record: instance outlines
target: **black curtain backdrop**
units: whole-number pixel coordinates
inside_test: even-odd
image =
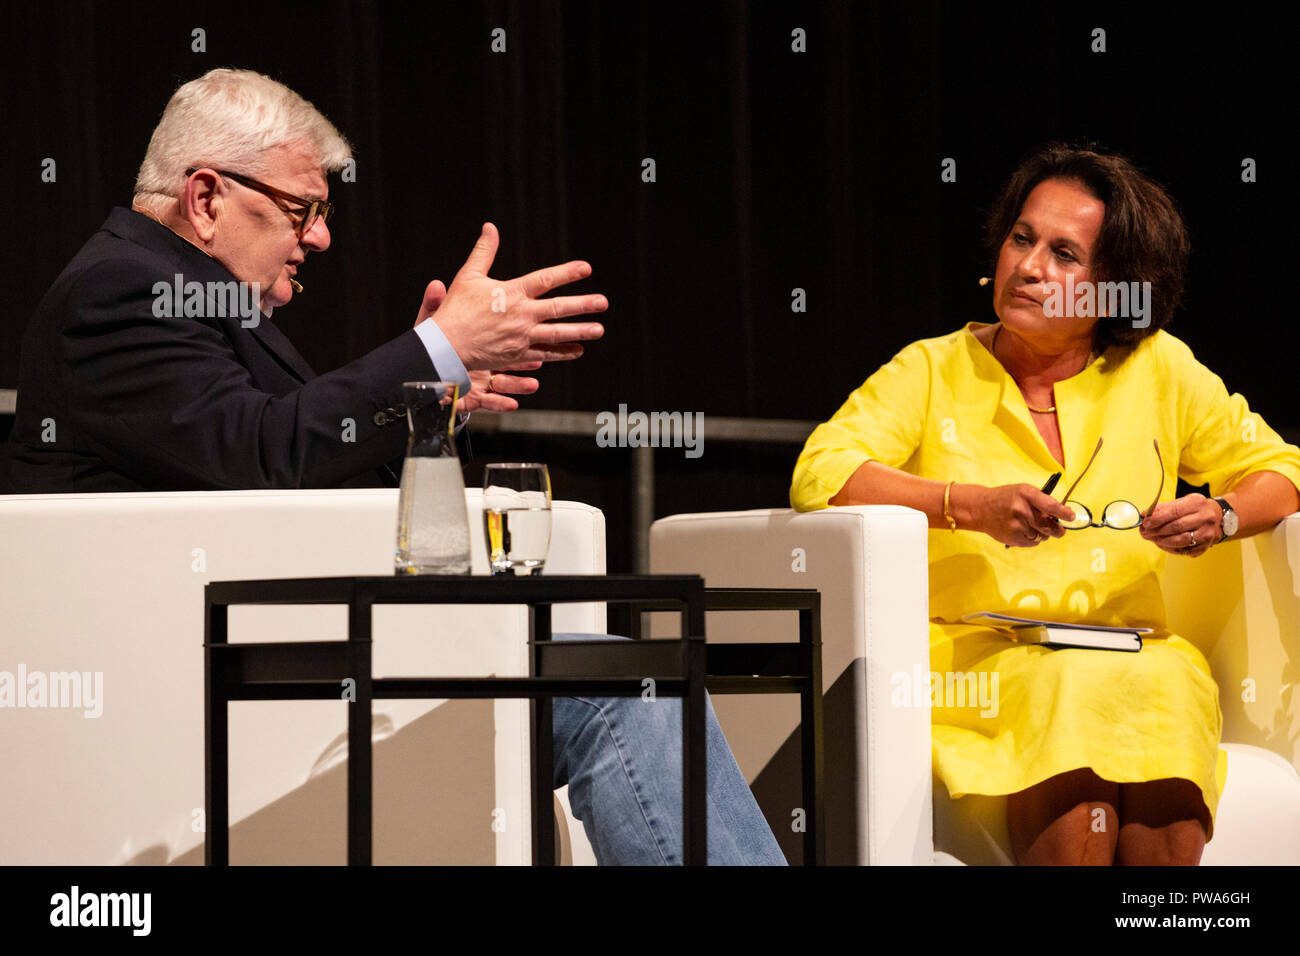
[[[126,205],[151,131],[174,87],[218,65],[259,69],[308,97],[354,143],[357,181],[330,183],[337,209],[329,252],[310,255],[299,276],[307,290],[273,317],[319,372],[338,367],[409,328],[428,280],[451,280],[487,218],[503,235],[494,275],[509,276],[576,257],[592,261],[595,275],[573,291],[604,291],[611,300],[606,336],[580,362],[548,367],[527,408],[704,412],[705,455],[688,461],[679,448],[658,451],[657,514],[784,505],[796,447],[710,444],[709,415],[826,419],[861,381],[906,343],[993,317],[978,243],[983,211],[1020,157],[1047,139],[1090,140],[1127,155],[1169,188],[1184,210],[1193,236],[1191,284],[1173,332],[1292,441],[1300,432],[1293,371],[1300,353],[1290,281],[1295,259],[1295,171],[1288,168],[1296,101],[1290,36],[1254,10],[1201,16],[1188,7],[742,2],[676,4],[506,2],[411,4],[231,2],[216,6],[147,3],[6,4],[1,72],[6,100],[0,275],[7,295],[0,321],[0,387],[16,387],[20,335],[42,293],[114,205]],[[625,568],[626,453],[577,440],[550,442],[484,435],[475,444],[477,460],[540,457],[553,465],[557,495],[598,504],[610,519],[611,571]],[[1257,160],[1258,182],[1242,183],[1243,158]],[[940,181],[943,158],[956,159],[957,182]],[[1090,52],[1094,27],[1106,30],[1106,53]],[[807,312],[791,312],[792,289],[806,290]],[[44,158],[56,159],[57,182],[40,181]],[[807,53],[791,51],[793,29],[806,30]],[[506,30],[506,53],[491,52],[491,32]],[[657,182],[642,182],[643,159],[655,160]],[[191,51],[193,29],[205,30],[206,52]]]

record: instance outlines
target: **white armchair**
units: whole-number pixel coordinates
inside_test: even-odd
[[[953,801],[931,777],[928,698],[904,707],[890,705],[896,676],[929,671],[926,519],[921,512],[895,506],[839,507],[801,515],[786,509],[673,516],[654,523],[651,536],[651,569],[656,572],[700,573],[709,586],[808,587],[822,591],[827,797],[827,845],[830,862],[871,864],[1010,863],[1004,797],[969,796]],[[1220,686],[1228,776],[1204,864],[1300,864],[1300,576],[1300,513],[1285,519],[1273,532],[1218,546],[1199,559],[1171,557],[1163,584],[1171,627],[1203,651]],[[800,853],[788,821],[798,805],[798,702],[756,707],[740,698],[715,698],[718,719],[789,858]],[[771,615],[713,614],[708,623],[709,641],[777,639],[781,628],[794,626]]]
[[[95,674],[103,675],[99,701],[74,701],[69,678],[60,680],[77,706],[0,708],[0,761],[7,782],[0,790],[0,864],[202,863],[203,857],[203,587],[209,580],[393,573],[397,498],[396,489],[0,496],[0,675],[89,674],[84,689],[94,695]],[[530,855],[527,701],[375,701],[373,705],[375,863],[527,863]],[[230,707],[231,863],[340,863],[344,862],[346,711],[341,702],[238,702]],[[527,675],[526,609],[514,607],[385,605],[374,610],[375,676]],[[346,607],[232,607],[229,620],[231,641],[346,638]],[[548,573],[605,573],[605,530],[602,512],[582,504],[556,501]],[[605,631],[603,605],[568,605],[556,607],[552,626],[559,631]],[[570,819],[559,827],[563,859],[593,862],[582,828]],[[479,491],[467,492],[475,573],[486,573]]]

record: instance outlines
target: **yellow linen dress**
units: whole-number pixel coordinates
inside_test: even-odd
[[[1103,779],[1123,783],[1182,777],[1199,786],[1212,823],[1226,774],[1217,686],[1201,651],[1167,629],[1160,580],[1167,554],[1134,531],[1087,527],[1027,549],[1007,548],[982,532],[929,530],[931,668],[947,686],[951,676],[993,690],[996,707],[982,706],[976,697],[933,689],[933,765],[951,795],[1016,793],[1060,773],[1088,766]],[[1156,495],[1161,473],[1151,439],[1158,440],[1166,475],[1161,501],[1175,498],[1175,474],[1220,496],[1254,471],[1275,470],[1300,488],[1300,449],[1285,442],[1178,339],[1161,330],[1132,348],[1113,347],[1080,373],[1054,385],[1064,467],[1049,452],[1012,377],[975,336],[973,322],[958,332],[909,344],[851,395],[834,417],[814,430],[796,464],[790,495],[792,507],[802,511],[824,508],[861,464],[872,459],[924,478],[992,486],[1024,482],[1041,487],[1051,473],[1063,471],[1055,494],[1059,498],[1083,470],[1100,436],[1105,444],[1073,495],[1099,520],[1107,503],[1126,499],[1144,510]],[[959,623],[964,614],[988,611],[1059,621],[1154,628],[1138,654],[1018,644],[1001,631]]]

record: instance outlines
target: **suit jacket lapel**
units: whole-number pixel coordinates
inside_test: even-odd
[[[228,281],[234,278],[224,266],[147,216],[121,207],[113,210],[102,228],[158,252],[169,253],[176,264],[176,271],[190,278],[204,280],[210,277],[215,281]],[[227,336],[249,332],[285,371],[304,384],[317,375],[280,329],[267,316],[261,316],[256,326],[244,327],[239,317],[220,320],[225,325]],[[401,485],[398,475],[387,463],[373,472],[385,486],[394,487]]]
[[[304,383],[314,378],[316,374],[284,334],[266,316],[262,316],[258,324],[249,328],[254,336],[284,368]]]
[[[113,210],[102,228],[156,251],[166,251],[176,263],[176,271],[183,274],[186,279],[211,280],[222,282],[233,280],[234,276],[218,261],[209,256],[146,215],[119,207]],[[251,331],[254,337],[286,371],[303,383],[317,376],[310,366],[280,330],[266,316],[260,316],[257,326],[244,327],[239,317],[231,317],[227,323],[227,335]]]

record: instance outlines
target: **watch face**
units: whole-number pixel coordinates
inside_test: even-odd
[[[1238,517],[1235,511],[1229,510],[1224,513],[1222,517],[1222,529],[1225,537],[1229,537],[1235,534],[1238,529]]]

